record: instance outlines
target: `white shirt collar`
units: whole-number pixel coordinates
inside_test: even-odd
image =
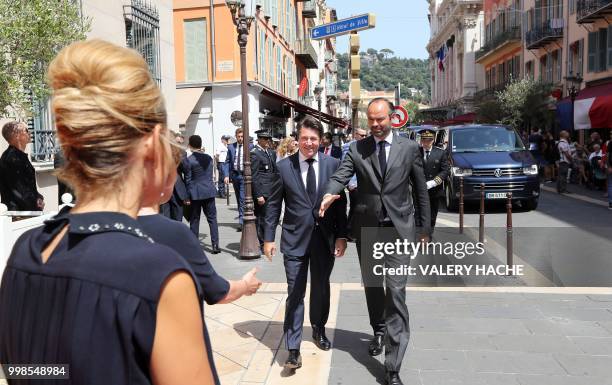
[[[377,145],[381,141],[385,141],[390,144],[392,144],[393,138],[393,131],[390,131],[386,138],[380,139],[375,136],[373,136],[375,140]]]
[[[307,158],[298,150],[299,161],[301,162],[305,162]],[[312,158],[315,160],[315,163],[319,161],[318,156],[319,158],[318,152],[318,150]]]

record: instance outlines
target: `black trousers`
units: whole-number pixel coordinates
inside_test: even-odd
[[[369,235],[364,243],[361,238],[356,241],[370,323],[375,335],[384,335],[385,353],[385,367],[387,371],[400,371],[402,360],[408,346],[410,335],[408,307],[405,302],[406,294],[407,274],[381,276],[372,273],[375,264],[390,268],[394,268],[410,264],[410,256],[401,254],[384,255],[382,259],[373,259],[374,242],[393,242],[397,239],[401,239],[394,227],[385,226],[377,228],[363,229],[367,231],[372,231],[378,233]]]
[[[212,245],[218,246],[219,242],[219,235],[217,219],[217,212],[215,202],[215,198],[207,198],[209,199],[191,201],[190,229],[199,239],[199,228],[201,211],[203,211],[207,219],[209,225]]]
[[[259,241],[260,247],[263,251],[264,236],[265,220],[265,216],[266,210],[268,206],[268,201],[265,202],[264,205],[259,205],[256,198],[254,198],[254,213],[256,217],[256,226],[257,236]]]
[[[430,235],[433,234],[439,209],[439,205],[440,197],[439,199],[439,194],[436,190],[436,192],[430,192],[429,195],[430,200],[431,216],[431,228]]]
[[[318,226],[313,231],[309,246],[305,256],[294,256],[284,255],[284,263],[288,287],[284,324],[285,341],[287,349],[300,349],[303,331],[304,313],[304,299],[306,290],[309,262],[310,264],[310,311],[309,316],[311,325],[320,327],[324,327],[328,320],[330,304],[330,285],[329,281],[335,259],[330,253]]]

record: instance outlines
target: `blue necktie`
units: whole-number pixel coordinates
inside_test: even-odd
[[[316,159],[311,158],[305,160],[308,164],[308,168],[306,182],[306,189],[311,202],[313,206],[316,204],[317,193],[316,180],[315,169],[314,171],[313,163]]]

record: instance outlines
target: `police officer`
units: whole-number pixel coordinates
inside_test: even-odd
[[[271,149],[272,141],[272,133],[266,129],[261,129],[255,132],[257,136],[257,144],[251,151],[252,188],[253,198],[255,202],[255,209],[257,233],[260,244],[263,248],[265,214],[268,204],[267,200],[276,189],[280,187],[280,176],[276,164],[276,153]]]
[[[421,146],[420,150],[423,157],[423,167],[427,185],[430,200],[431,214],[431,235],[433,233],[438,211],[439,199],[443,194],[443,190],[442,185],[449,175],[449,170],[448,155],[446,151],[441,148],[433,146],[435,135],[435,130],[427,129],[421,132],[420,139]]]

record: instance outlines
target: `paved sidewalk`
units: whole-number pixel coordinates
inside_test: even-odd
[[[411,318],[411,341],[404,362],[401,375],[405,384],[434,385],[476,384],[489,385],[612,385],[612,288],[586,288],[526,287],[516,280],[515,287],[503,287],[503,279],[497,287],[428,287],[432,283],[415,278],[408,289],[407,300]],[[226,207],[225,202],[218,200],[222,254],[209,256],[220,274],[235,279],[255,265],[261,268],[259,275],[267,284],[255,295],[227,305],[206,306],[206,321],[210,331],[216,362],[223,385],[252,384],[302,384],[367,385],[383,383],[383,355],[373,359],[367,353],[367,344],[371,334],[354,244],[350,244],[346,257],[336,260],[332,278],[331,311],[327,334],[334,346],[330,352],[319,351],[311,341],[311,330],[306,317],[302,350],[304,366],[293,373],[282,368],[286,355],[282,339],[282,326],[286,288],[282,257],[278,255],[271,264],[265,260],[241,261],[236,258],[240,236],[234,229],[235,206]],[[207,249],[207,226],[202,222],[203,242]]]

